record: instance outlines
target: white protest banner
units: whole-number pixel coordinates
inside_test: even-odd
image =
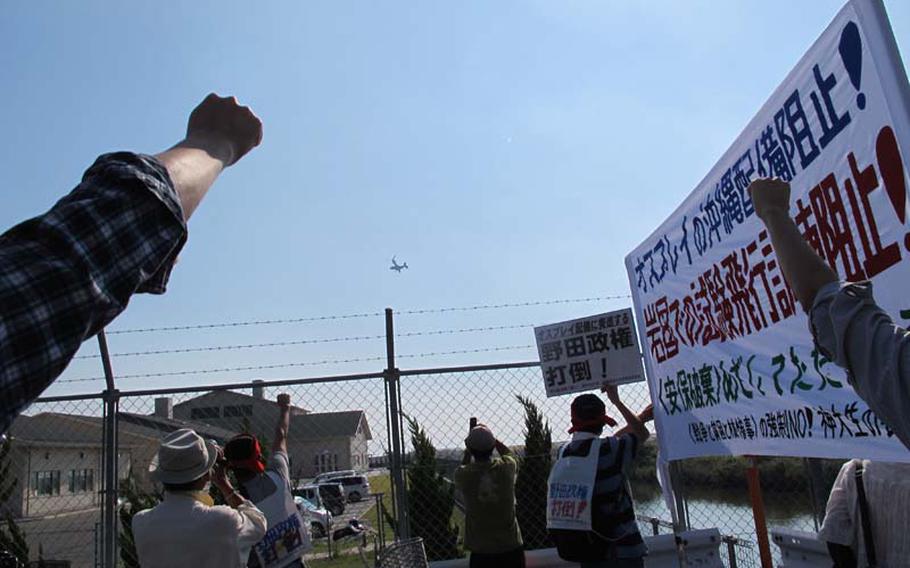
[[[746,189],[751,179],[776,176],[791,182],[791,213],[807,241],[847,280],[872,279],[878,303],[905,327],[910,300],[910,236],[907,225],[907,158],[910,154],[910,88],[880,0],[854,0],[846,4],[710,172],[678,208],[648,239],[626,257],[662,450],[670,460],[707,455],[773,455],[910,461],[909,453],[849,386],[842,371],[815,350],[806,318],[784,280],[764,227],[756,216]]]
[[[639,346],[631,309],[627,309],[534,328],[547,397],[552,397],[599,388],[605,383],[620,384],[644,380]]]

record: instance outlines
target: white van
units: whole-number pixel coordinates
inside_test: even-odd
[[[342,470],[340,471],[335,471],[322,473],[318,475],[314,478],[314,483],[319,483],[328,480],[333,480],[337,478],[357,475],[357,472],[353,470]]]
[[[335,478],[331,478],[333,482],[340,483],[344,489],[348,502],[356,502],[370,495],[371,491],[367,477],[359,474]]]

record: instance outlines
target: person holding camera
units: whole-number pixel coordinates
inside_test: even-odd
[[[253,503],[243,497],[235,490],[227,476],[221,449],[214,442],[205,440],[191,429],[180,429],[168,435],[162,440],[157,454],[149,466],[150,477],[164,485],[164,500],[153,508],[138,512],[131,521],[138,561],[143,568],[240,568],[246,565],[251,547],[262,539],[266,532],[266,517]],[[216,506],[208,491],[209,484],[214,484],[220,491],[227,505]]]
[[[295,504],[290,484],[290,469],[287,445],[291,407],[289,394],[278,394],[277,401],[280,410],[273,441],[271,454],[267,465],[263,457],[259,440],[251,434],[242,434],[235,437],[226,444],[224,454],[228,465],[240,485],[241,494],[255,503],[264,513],[268,522],[268,531],[263,539],[253,547],[248,564],[252,568],[270,568],[303,567],[303,554],[310,548],[308,529]]]
[[[525,564],[522,536],[516,519],[515,502],[515,485],[518,463],[507,446],[497,439],[488,427],[476,424],[472,418],[472,427],[465,441],[466,448],[462,464],[454,473],[454,484],[463,496],[465,508],[465,548],[471,551],[470,568],[523,568]],[[492,457],[494,450],[500,455],[496,460]]]

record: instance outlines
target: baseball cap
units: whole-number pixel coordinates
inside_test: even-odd
[[[492,451],[495,445],[495,437],[490,429],[482,425],[478,425],[470,430],[469,434],[465,441],[466,447],[470,450],[481,453]]]
[[[606,413],[606,408],[602,400],[597,395],[591,394],[584,394],[575,398],[571,405],[571,411],[572,427],[567,431],[570,433],[589,428],[600,428],[606,425],[613,427],[617,425],[616,421]]]
[[[258,473],[262,473],[264,469],[260,444],[257,438],[250,434],[240,434],[231,439],[225,446],[224,451],[225,458],[232,469],[241,469]]]

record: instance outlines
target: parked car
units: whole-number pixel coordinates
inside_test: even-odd
[[[313,538],[323,538],[327,536],[331,527],[332,514],[324,508],[319,507],[304,497],[296,496],[294,498],[295,504],[298,510],[310,524],[311,534]]]
[[[314,479],[314,483],[318,483],[332,479],[356,475],[358,473],[353,470],[340,470],[338,471],[326,472],[318,474]]]
[[[300,486],[296,488],[292,489],[292,495],[306,499],[319,508],[324,508],[328,509],[322,499],[319,487],[313,484]]]
[[[354,475],[333,479],[333,481],[340,483],[343,487],[345,492],[346,498],[348,502],[356,502],[369,495],[371,491],[367,477],[363,475]]]
[[[343,485],[336,481],[329,481],[318,484],[319,495],[324,507],[336,516],[343,514],[346,507],[346,492]]]

